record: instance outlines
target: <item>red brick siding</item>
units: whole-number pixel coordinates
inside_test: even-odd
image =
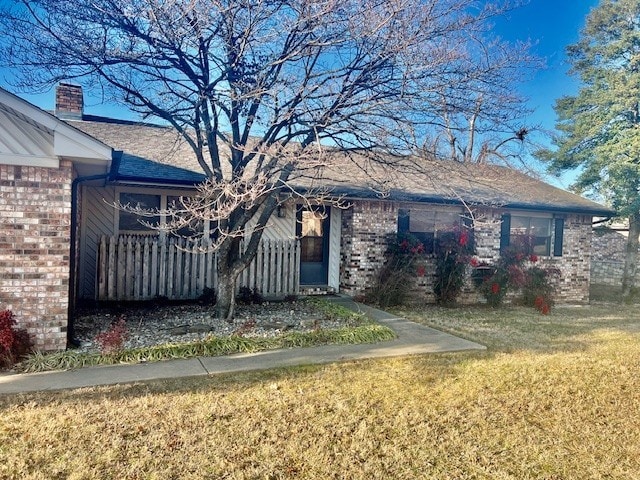
[[[61,161],[60,169],[18,166],[0,165],[0,308],[12,309],[20,327],[26,328],[37,348],[44,350],[57,350],[66,348],[68,294],[72,164],[67,161]]]

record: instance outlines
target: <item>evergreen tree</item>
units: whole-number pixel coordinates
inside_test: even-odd
[[[580,193],[596,195],[604,199],[616,209],[620,217],[629,219],[629,230],[623,278],[623,297],[628,298],[635,286],[640,228],[640,3],[636,0],[604,0],[590,12],[578,42],[567,49],[572,74],[581,81],[578,95],[560,98],[556,103],[555,110],[558,117],[556,128],[558,132],[553,139],[556,149],[539,152],[540,157],[550,162],[550,170],[555,173],[575,169],[581,169],[573,188]]]

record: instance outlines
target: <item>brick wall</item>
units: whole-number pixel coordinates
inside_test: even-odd
[[[375,282],[377,274],[384,263],[384,254],[387,250],[387,242],[397,231],[397,212],[399,207],[405,208],[405,206],[381,202],[356,202],[353,207],[343,212],[342,222],[341,267],[341,291],[351,295],[361,295]],[[556,286],[556,302],[586,303],[589,299],[591,227],[591,216],[571,215],[565,219],[563,250],[563,257],[544,257],[540,259],[540,266],[557,268],[561,273]],[[476,225],[475,236],[477,259],[482,262],[493,263],[500,257],[500,231],[501,211],[490,209],[476,212]],[[416,302],[432,303],[436,300],[433,292],[435,265],[434,259],[427,256],[425,276],[415,278],[411,294]],[[459,298],[460,303],[471,304],[483,301],[482,297],[475,291],[470,278],[471,267],[467,273],[467,282]]]
[[[366,288],[374,283],[378,272],[383,265],[388,247],[389,235],[394,235],[397,231],[397,206],[389,202],[359,202],[354,202],[352,207],[342,212],[341,241],[340,290],[349,295],[362,295]]]
[[[69,269],[69,260],[72,164],[67,161],[61,161],[60,169],[0,165],[0,308],[12,309],[20,327],[26,328],[37,348],[44,350],[64,349],[66,345]]]

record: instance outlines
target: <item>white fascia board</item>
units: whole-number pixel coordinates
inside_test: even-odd
[[[55,155],[68,158],[83,163],[101,163],[110,162],[112,157],[112,148],[75,129],[61,122],[54,131],[54,146],[53,150]]]
[[[15,111],[27,117],[46,128],[54,132],[54,155],[63,156],[75,161],[92,163],[96,161],[106,163],[110,162],[112,157],[112,148],[83,132],[60,120],[56,117],[0,87],[0,102]]]
[[[30,118],[48,129],[53,130],[59,122],[57,118],[23,99],[5,90],[0,87],[0,103],[2,103],[14,111],[19,112]]]
[[[29,155],[5,154],[0,153],[0,164],[8,165],[51,168],[59,168],[60,162],[58,157]]]

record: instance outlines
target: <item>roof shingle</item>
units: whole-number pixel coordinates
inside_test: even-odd
[[[341,159],[324,165],[313,180],[299,178],[296,182],[302,189],[312,185],[328,187],[337,194],[359,198],[386,198],[390,200],[482,204],[503,207],[571,212],[608,216],[614,214],[612,210],[588,199],[553,186],[516,170],[494,165],[463,164],[451,161],[399,161],[392,165],[381,165],[340,155]],[[87,121],[68,121],[72,125],[117,150],[123,151],[116,179],[149,183],[173,183],[194,184],[204,180],[205,176],[191,148],[172,128],[92,117]]]

